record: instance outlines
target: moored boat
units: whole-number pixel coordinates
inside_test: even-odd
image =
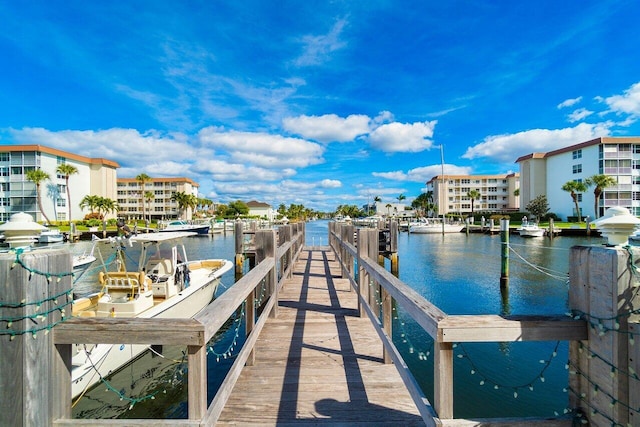
[[[522,224],[516,230],[520,236],[525,237],[543,237],[545,233],[545,229],[539,227],[537,223],[533,223],[523,220]]]
[[[134,236],[129,239],[99,239],[112,245],[116,253],[117,264],[121,267],[116,271],[108,271],[106,265],[97,277],[102,290],[98,293],[75,299],[73,303],[72,315],[81,317],[164,318],[190,318],[207,306],[213,299],[222,275],[233,268],[233,262],[223,259],[187,260],[186,250],[181,239],[196,234],[185,232],[169,233],[151,233]],[[149,348],[149,345],[110,344],[78,345],[72,359],[72,395],[75,399],[107,375],[114,372]],[[125,269],[124,251],[128,243],[141,246],[137,268],[131,272]]]
[[[64,235],[57,229],[46,229],[42,230],[38,238],[38,243],[61,243],[64,239]]]
[[[210,224],[198,224],[190,223],[184,220],[174,220],[167,223],[163,228],[159,229],[160,232],[194,232],[201,235],[207,235],[209,232]]]
[[[464,228],[464,224],[452,223],[444,223],[439,219],[424,219],[418,222],[414,222],[409,224],[409,233],[420,234],[454,233],[460,233]]]

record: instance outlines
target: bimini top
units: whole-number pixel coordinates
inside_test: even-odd
[[[132,242],[143,243],[156,243],[168,241],[197,235],[197,232],[188,232],[161,233],[156,232],[152,233],[146,233],[134,235],[129,238]]]

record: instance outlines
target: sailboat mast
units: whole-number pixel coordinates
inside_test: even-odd
[[[444,165],[443,144],[440,144],[441,164],[442,186],[442,194],[443,196],[441,202],[440,200],[442,206],[441,210],[442,216],[442,233],[444,236],[445,232],[445,222],[444,205],[442,205],[444,201],[445,197],[445,188]]]

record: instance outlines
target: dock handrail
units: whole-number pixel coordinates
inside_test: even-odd
[[[255,343],[268,317],[275,316],[278,290],[285,279],[291,276],[294,263],[303,249],[305,236],[304,222],[280,227],[278,231],[286,237],[279,239],[280,245],[276,247],[277,239],[275,230],[259,230],[254,233],[258,250],[257,265],[192,319],[89,318],[72,318],[56,326],[53,331],[57,355],[52,356],[58,372],[53,379],[57,410],[60,416],[52,422],[54,426],[67,426],[91,425],[99,420],[71,419],[71,343],[186,345],[188,354],[188,419],[170,419],[171,426],[195,426],[215,424],[244,365],[253,363]],[[206,345],[241,305],[246,303],[247,334],[245,342],[211,403],[207,406],[207,371]],[[268,300],[264,303],[262,313],[256,321],[255,304],[256,288],[266,281],[269,291]],[[168,425],[168,421],[162,420],[135,420],[135,425],[142,426]],[[122,426],[131,425],[133,420],[101,420],[100,425]]]
[[[477,421],[453,419],[453,342],[498,342],[564,340],[569,341],[585,340],[588,336],[587,323],[583,320],[575,320],[564,315],[544,316],[448,315],[377,263],[378,230],[356,229],[352,226],[329,223],[330,245],[341,263],[343,275],[347,275],[354,290],[358,292],[361,316],[368,315],[385,347],[385,361],[394,362],[427,426],[446,425],[466,425]],[[432,406],[418,385],[392,340],[391,321],[393,300],[401,307],[434,339],[434,402]],[[518,425],[533,425],[537,423],[548,425],[571,425],[571,420],[565,416],[554,419],[523,418],[519,419],[491,419],[491,425],[513,425],[517,421]],[[381,303],[377,314],[372,307],[370,290],[379,286]],[[352,274],[355,264],[359,275]]]

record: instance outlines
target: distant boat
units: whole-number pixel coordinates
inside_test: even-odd
[[[409,233],[420,234],[457,233],[461,232],[464,228],[464,224],[456,224],[444,223],[444,226],[441,219],[431,219],[429,220],[423,220],[418,222],[414,222],[409,225]]]
[[[38,238],[38,243],[61,243],[64,239],[64,235],[57,229],[46,229],[42,230]]]
[[[96,257],[94,255],[96,245],[99,240],[95,235],[92,235],[93,244],[89,253],[85,253],[73,255],[72,262],[74,278],[74,283],[78,281],[83,274],[87,271],[92,263],[96,261]]]
[[[520,227],[516,229],[520,236],[525,237],[543,237],[545,232],[545,228],[540,228],[537,223],[532,223],[527,221],[523,221]]]
[[[210,224],[194,224],[184,220],[175,220],[167,223],[165,227],[158,230],[161,232],[194,232],[201,235],[205,235],[209,234]]]

